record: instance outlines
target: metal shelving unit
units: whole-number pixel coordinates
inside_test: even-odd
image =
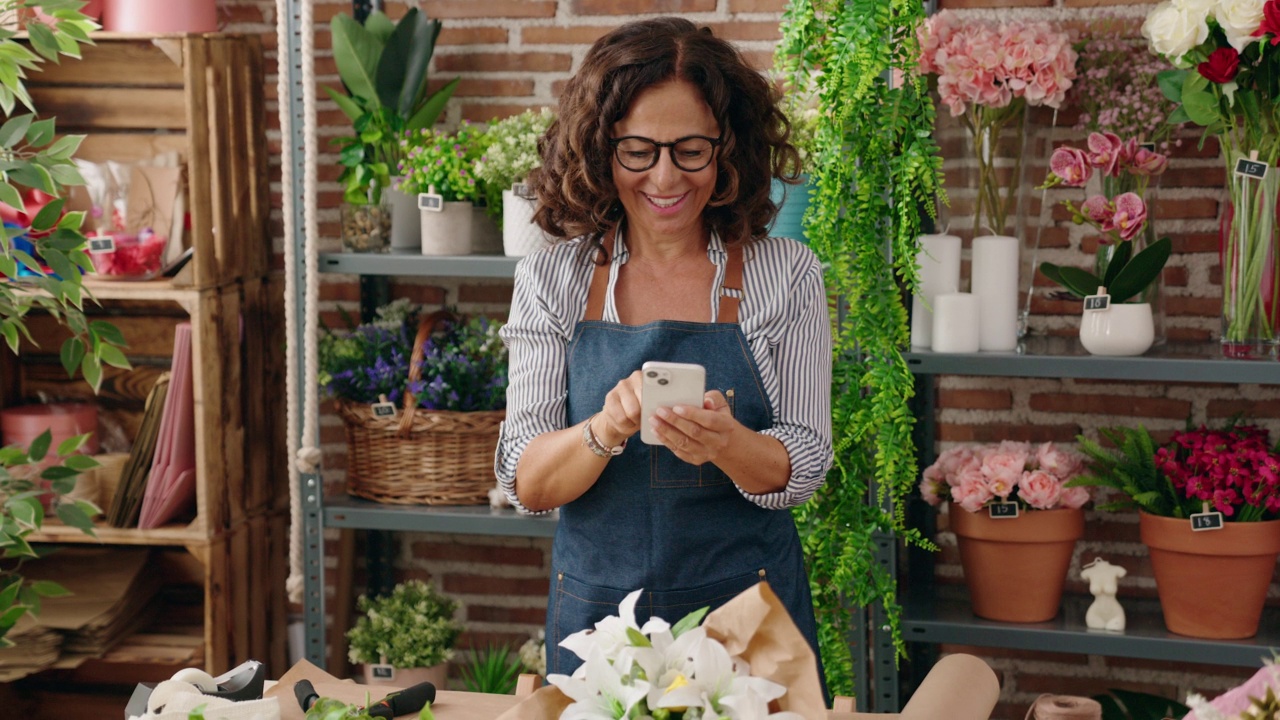
[[[903,607],[902,631],[908,644],[958,643],[985,647],[1068,652],[1169,661],[1181,661],[1255,667],[1280,643],[1280,610],[1267,608],[1257,637],[1245,640],[1208,640],[1178,636],[1166,631],[1157,601],[1124,600],[1129,624],[1123,633],[1093,631],[1084,624],[1084,616],[1091,598],[1066,597],[1060,616],[1048,623],[1014,624],[989,621],[974,616],[965,598],[938,591],[932,579],[932,558],[920,552],[912,558]],[[933,375],[1041,378],[1065,378],[1138,382],[1179,382],[1280,385],[1280,362],[1223,359],[1218,343],[1170,343],[1138,357],[1107,357],[1087,355],[1076,338],[1032,337],[1014,353],[941,354],[918,350],[903,355],[917,382],[917,407],[921,439],[934,439],[935,396]],[[932,445],[921,441],[921,459],[931,461]]]
[[[319,255],[319,268],[321,273],[336,273],[361,275],[454,277],[499,278],[510,279],[520,258],[513,257],[480,255],[462,256],[425,256],[417,252],[410,253],[394,251],[387,253],[332,253]]]
[[[325,526],[355,529],[422,532],[498,536],[535,537],[554,537],[558,513],[536,516],[522,515],[511,509],[494,510],[486,506],[438,506],[390,505],[347,497],[327,498],[323,513]]]

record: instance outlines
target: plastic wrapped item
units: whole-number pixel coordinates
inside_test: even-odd
[[[134,234],[116,232],[89,237],[90,255],[94,264],[96,276],[102,279],[121,280],[147,280],[155,278],[163,269],[167,238],[145,227],[141,232]]]

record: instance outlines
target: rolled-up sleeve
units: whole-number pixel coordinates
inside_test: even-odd
[[[776,326],[769,352],[777,381],[773,426],[761,432],[782,442],[790,458],[791,474],[785,487],[775,493],[757,494],[743,493],[744,497],[761,507],[779,509],[797,506],[808,500],[823,484],[833,461],[831,406],[832,361],[830,319],[820,263],[806,247],[792,271],[783,310],[769,322]]]
[[[521,512],[535,514],[520,504],[515,491],[516,469],[521,456],[531,440],[539,435],[567,427],[567,349],[572,329],[572,319],[554,296],[556,286],[563,288],[564,277],[557,277],[555,257],[560,252],[544,251],[527,257],[518,264],[515,274],[514,292],[508,322],[499,332],[509,352],[509,382],[507,392],[507,416],[501,426],[494,467],[499,486],[509,501]]]

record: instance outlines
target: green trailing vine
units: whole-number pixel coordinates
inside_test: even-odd
[[[820,107],[815,149],[807,168],[815,188],[804,222],[809,243],[824,263],[826,288],[847,310],[833,309],[833,423],[836,462],[822,491],[795,512],[803,539],[819,622],[819,639],[831,693],[852,695],[854,665],[849,642],[853,628],[850,607],[882,602],[899,656],[904,654],[894,572],[875,561],[876,534],[890,533],[909,544],[930,547],[929,541],[905,524],[905,499],[918,482],[909,400],[914,392],[913,379],[900,353],[909,341],[908,319],[901,292],[917,283],[916,255],[921,227],[920,207],[931,209],[941,187],[941,159],[933,136],[935,109],[916,67],[919,51],[915,33],[925,14],[920,0],[791,0],[784,13],[776,67],[793,88],[814,87]]]

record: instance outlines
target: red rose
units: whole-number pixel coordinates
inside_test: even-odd
[[[1200,63],[1197,69],[1202,76],[1215,83],[1223,83],[1230,82],[1237,75],[1239,68],[1239,54],[1233,47],[1223,47],[1213,51],[1205,62]],[[1271,5],[1275,5],[1278,0],[1272,0]]]
[[[1274,46],[1280,43],[1280,0],[1271,0],[1263,8],[1264,14],[1261,24],[1258,30],[1253,33],[1254,36],[1260,36],[1271,35],[1270,44]]]

